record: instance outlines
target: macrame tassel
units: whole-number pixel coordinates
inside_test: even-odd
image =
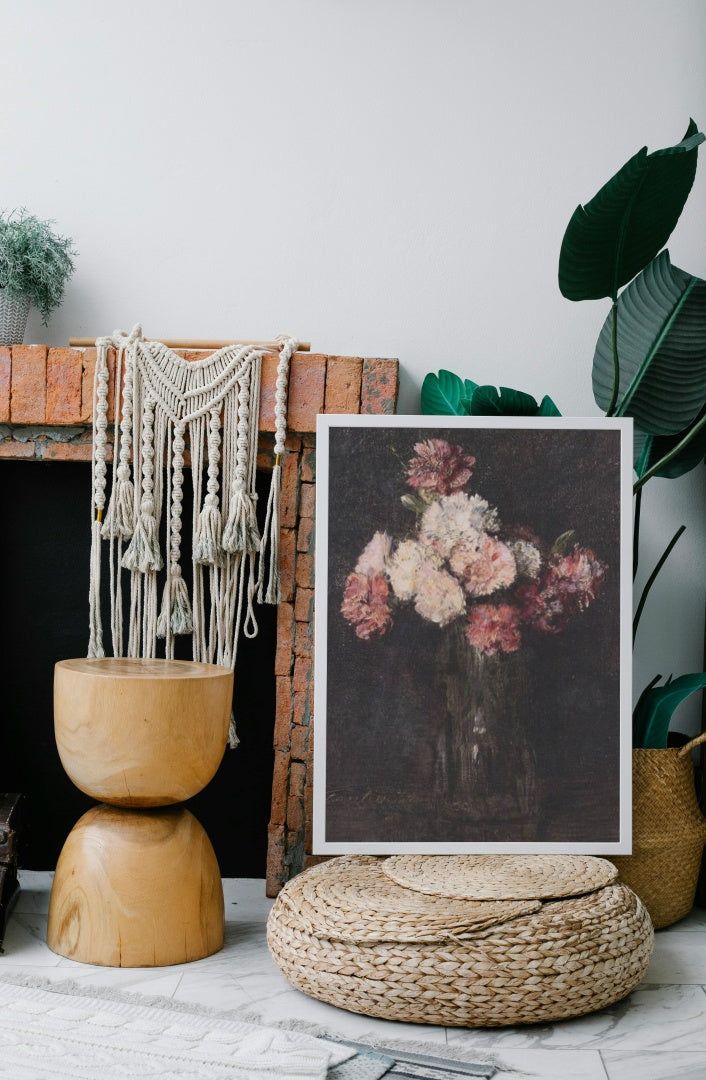
[[[122,564],[126,569],[143,573],[150,571],[159,571],[164,566],[157,534],[157,525],[154,515],[154,507],[151,499],[143,499],[139,516],[136,523],[131,541],[123,556]]]
[[[172,575],[170,579],[165,585],[161,609],[157,624],[157,637],[166,638],[170,629],[173,635],[187,635],[193,633],[193,616],[187,588],[181,574],[180,568],[172,568]]]
[[[261,558],[258,577],[258,589],[257,598],[259,603],[279,604],[281,597],[281,582],[279,564],[280,516],[281,482],[281,466],[278,459],[273,468],[266,515]],[[264,557],[265,551],[269,546],[269,571],[267,587],[263,596],[264,576]]]
[[[119,466],[115,486],[111,495],[105,520],[102,527],[101,534],[104,539],[116,538],[125,539],[132,537],[135,529],[134,506],[134,486],[129,477],[129,468],[123,472],[123,466]]]
[[[223,530],[221,514],[216,497],[209,494],[206,497],[203,508],[199,516],[193,550],[193,559],[198,564],[218,566],[224,563],[224,552],[222,546],[222,536]]]
[[[105,656],[103,644],[99,601],[101,570],[101,520],[97,518],[92,522],[90,568],[89,611],[89,641],[87,653],[88,658]]]
[[[231,554],[236,554],[242,552],[256,552],[260,550],[260,536],[258,527],[254,500],[243,488],[239,488],[232,496],[228,521],[223,532],[222,545],[224,551]]]

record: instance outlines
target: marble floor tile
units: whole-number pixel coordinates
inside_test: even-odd
[[[538,1080],[606,1080],[606,1074],[599,1051],[593,1050],[554,1050],[530,1049],[531,1050],[491,1052],[488,1056],[488,1061],[496,1066],[497,1071],[492,1080]]]
[[[490,1029],[449,1029],[449,1045],[457,1041],[466,1046],[494,1046],[502,1048],[536,1047],[549,1048],[567,1047],[593,1049],[637,1049],[706,1051],[706,994],[701,986],[672,985],[668,986],[645,986],[636,990],[627,998],[611,1007],[584,1016],[555,1023]]]
[[[668,934],[656,935],[654,953],[642,985],[653,984],[706,983],[706,932],[699,934],[681,929],[681,924]]]
[[[706,1075],[706,1056],[703,1052],[673,1051],[668,1053],[604,1051],[602,1055],[608,1080],[703,1080]]]
[[[600,1012],[554,1024],[494,1029],[447,1029],[387,1021],[351,1013],[320,1002],[295,990],[280,973],[267,950],[264,926],[273,901],[265,897],[264,883],[258,879],[224,880],[226,927],[224,950],[200,961],[164,968],[119,969],[85,965],[53,954],[46,945],[46,924],[52,873],[21,871],[21,892],[7,928],[4,953],[0,958],[0,972],[57,980],[72,979],[86,986],[112,988],[148,996],[166,997],[210,1008],[233,1011],[261,1022],[327,1031],[345,1039],[382,1043],[426,1044],[430,1052],[443,1046],[496,1066],[495,1080],[673,1080],[706,1080],[706,911],[698,909],[673,927],[657,932],[654,957],[643,982],[626,1000]]]

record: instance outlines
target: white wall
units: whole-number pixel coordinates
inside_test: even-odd
[[[444,365],[477,381],[500,383],[552,396],[566,415],[597,414],[589,385],[593,346],[608,306],[603,301],[575,305],[561,298],[556,283],[558,252],[568,217],[642,144],[654,149],[680,140],[690,115],[706,126],[706,4],[695,0],[395,0],[207,0],[184,5],[166,1],[24,0],[3,6],[0,207],[25,206],[74,237],[80,256],[63,306],[46,329],[32,316],[26,340],[57,343],[142,322],[150,337],[269,337],[285,329],[311,341],[317,351],[400,357],[402,364],[401,412],[416,412],[423,374]],[[702,670],[704,604],[704,467],[679,482],[653,481],[644,506],[646,568],[682,519],[690,526],[653,595],[638,645],[636,686],[656,673]],[[706,277],[706,164],[702,164],[689,202],[669,247],[676,264]],[[698,725],[698,702],[693,702],[686,724]]]

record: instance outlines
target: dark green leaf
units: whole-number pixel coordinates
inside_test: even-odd
[[[692,186],[696,170],[698,146],[705,138],[691,119],[683,140],[674,146],[648,154],[645,146],[613,176],[586,205],[577,207],[569,222],[562,243],[559,264],[559,287],[564,296],[572,300],[616,298],[619,288],[632,279],[665,245],[678,220]]]
[[[643,748],[667,748],[667,735],[674,711],[689,695],[706,687],[706,672],[683,675],[670,681],[665,686],[652,688],[645,691],[640,700],[634,714],[634,730],[640,741],[635,744]]]
[[[616,416],[631,416],[642,431],[658,435],[672,435],[690,425],[706,401],[706,283],[671,264],[668,251],[664,251],[623,291],[618,300],[617,338],[620,376]],[[593,387],[595,400],[604,411],[609,407],[613,386],[612,318],[609,314],[598,338],[593,365]]]
[[[632,744],[634,748],[642,747],[644,733],[641,719],[643,702],[651,690],[662,678],[662,674],[656,674],[643,690],[640,696],[633,712],[632,723]]]
[[[566,531],[558,536],[551,548],[550,554],[554,554],[565,555],[571,550],[574,544],[576,535],[575,530],[571,529]]]
[[[545,396],[540,407],[534,397],[527,393],[504,387],[497,388],[487,385],[476,387],[473,393],[470,404],[470,415],[529,416],[557,416],[561,415],[551,399]]]
[[[450,371],[441,369],[436,376],[432,373],[427,374],[423,382],[421,393],[421,412],[425,415],[466,415],[467,411],[463,405],[463,399],[471,396],[477,385],[469,380],[463,380]]]
[[[551,398],[545,395],[541,401],[537,415],[543,417],[547,417],[552,416],[557,417],[562,416],[556,405]]]
[[[689,429],[670,436],[651,436],[635,428],[634,437],[634,464],[638,477],[642,476],[660,461],[669,455],[682,440]],[[703,427],[694,437],[683,450],[657,470],[654,475],[667,478],[676,478],[690,471],[706,459],[706,427]],[[696,418],[695,424],[701,421],[706,413],[706,406]]]

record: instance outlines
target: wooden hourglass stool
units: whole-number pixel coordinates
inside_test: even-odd
[[[77,787],[103,803],[91,809],[77,822],[64,844],[56,869],[49,907],[48,946],[59,955],[91,964],[129,967],[170,965],[202,958],[223,948],[224,904],[219,865],[205,830],[186,808],[174,805],[194,795],[209,783],[221,762],[226,745],[232,699],[233,673],[229,668],[201,663],[158,659],[92,658],[60,661],[55,668],[54,695],[55,736],[62,765]]]

